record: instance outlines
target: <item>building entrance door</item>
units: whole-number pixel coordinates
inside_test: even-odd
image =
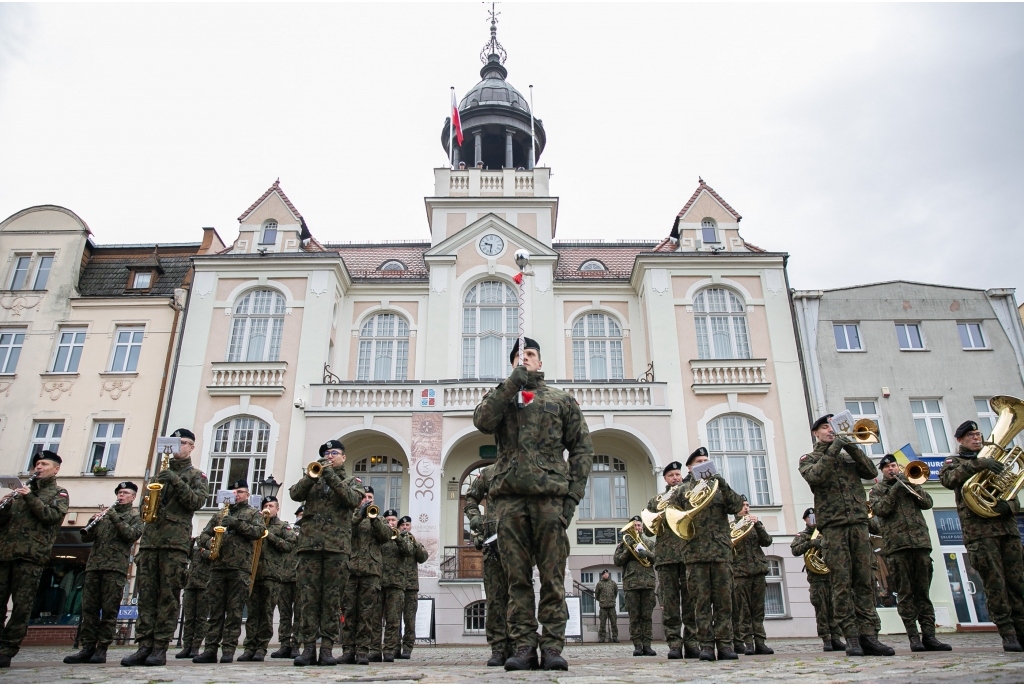
[[[982,582],[980,576],[971,566],[964,546],[942,546],[942,553],[948,581],[950,586],[959,625],[992,625],[987,608],[987,603]]]

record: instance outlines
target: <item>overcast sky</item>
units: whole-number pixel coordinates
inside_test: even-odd
[[[541,163],[553,168],[552,191],[561,198],[557,238],[663,238],[701,176],[742,215],[741,233],[750,243],[791,254],[790,277],[794,288],[824,288],[898,278],[983,288],[1024,286],[1024,5],[689,5],[501,3],[498,37],[508,51],[509,81],[522,92],[535,85],[535,108],[549,135]],[[447,164],[439,139],[453,84],[460,97],[479,80],[479,51],[489,36],[485,10],[479,1],[458,4],[228,5],[0,5],[0,219],[28,206],[51,203],[76,211],[102,243],[198,241],[202,226],[215,226],[226,240],[234,239],[238,217],[277,177],[318,240],[429,239],[422,198],[433,191],[432,168]]]

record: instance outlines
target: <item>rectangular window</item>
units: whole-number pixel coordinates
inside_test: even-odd
[[[921,456],[938,456],[950,454],[949,442],[945,424],[945,418],[941,408],[940,400],[935,399],[910,400],[914,423],[917,433]]]
[[[585,347],[585,341],[581,340],[573,340],[572,344],[573,354],[573,371],[575,380],[587,380],[586,368]]]
[[[987,398],[976,398],[975,401],[976,410],[978,415],[978,426],[985,439],[989,439],[992,434],[995,425],[998,419],[998,414],[992,410],[991,406]],[[1024,448],[1024,431],[1014,439],[1013,444]]]
[[[462,371],[462,378],[476,378],[475,368],[476,356],[476,338],[463,338]]]
[[[980,323],[958,323],[958,329],[963,349],[982,349],[986,347],[982,332]]]
[[[50,422],[36,422],[33,429],[33,436],[26,470],[30,469],[31,459],[32,456],[44,450],[48,450],[59,453],[60,441],[63,433],[64,421],[52,421]]]
[[[152,276],[152,273],[148,271],[140,271],[134,273],[132,287],[136,289],[146,289],[150,288]]]
[[[113,355],[109,370],[113,373],[124,373],[136,371],[145,329],[139,328],[119,328],[116,332],[115,341],[116,341]]]
[[[56,373],[77,373],[86,335],[86,329],[60,329],[58,336],[58,345],[51,372]]]
[[[884,441],[884,436],[882,433],[882,424],[880,415],[878,414],[877,405],[875,400],[847,400],[845,403],[845,408],[850,411],[855,419],[860,419],[865,418],[873,420],[879,427],[879,444],[863,445],[860,447],[869,455],[881,456],[885,454]]]
[[[899,343],[900,350],[908,350],[923,349],[923,343],[918,324],[896,324],[896,331]]]
[[[124,422],[98,422],[95,429],[91,455],[90,472],[99,467],[115,470],[124,426]]]
[[[698,351],[698,359],[711,359],[711,355],[707,325],[707,321],[706,317],[697,317],[695,320],[696,328]]]
[[[766,577],[765,612],[765,617],[786,616],[785,594],[783,583],[781,562],[776,559],[768,558],[769,572]]]
[[[836,345],[836,349],[841,351],[862,350],[861,341],[857,324],[834,324],[833,328]]]
[[[705,243],[718,243],[715,226],[711,226],[703,225],[702,228],[702,241]]]
[[[54,257],[52,256],[40,256],[38,265],[33,285],[33,290],[45,290]]]
[[[374,380],[381,381],[390,380],[393,361],[393,340],[377,340],[376,344],[374,364]]]
[[[26,281],[31,260],[31,256],[20,256],[16,258],[15,265],[11,280],[9,284],[9,289],[14,290],[19,290],[23,289]]]
[[[11,374],[15,373],[26,333],[26,329],[0,329],[0,373]]]
[[[263,245],[270,244],[275,244],[278,230],[276,227],[268,227],[264,229],[262,237],[259,244]]]
[[[396,355],[395,380],[403,381],[407,379],[408,369],[408,340],[398,340],[396,344]]]

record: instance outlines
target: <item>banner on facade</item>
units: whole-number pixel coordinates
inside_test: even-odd
[[[434,412],[417,412],[412,415],[412,430],[409,513],[412,519],[414,536],[424,547],[428,554],[428,560],[420,566],[420,577],[438,577],[440,549],[440,532],[439,527],[441,503],[441,458],[443,414]]]

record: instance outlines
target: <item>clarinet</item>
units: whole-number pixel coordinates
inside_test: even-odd
[[[3,499],[0,503],[0,509],[5,508],[13,502],[20,494],[16,492],[12,492]],[[30,487],[31,485],[38,477],[38,473],[33,473],[25,483],[25,487]]]

